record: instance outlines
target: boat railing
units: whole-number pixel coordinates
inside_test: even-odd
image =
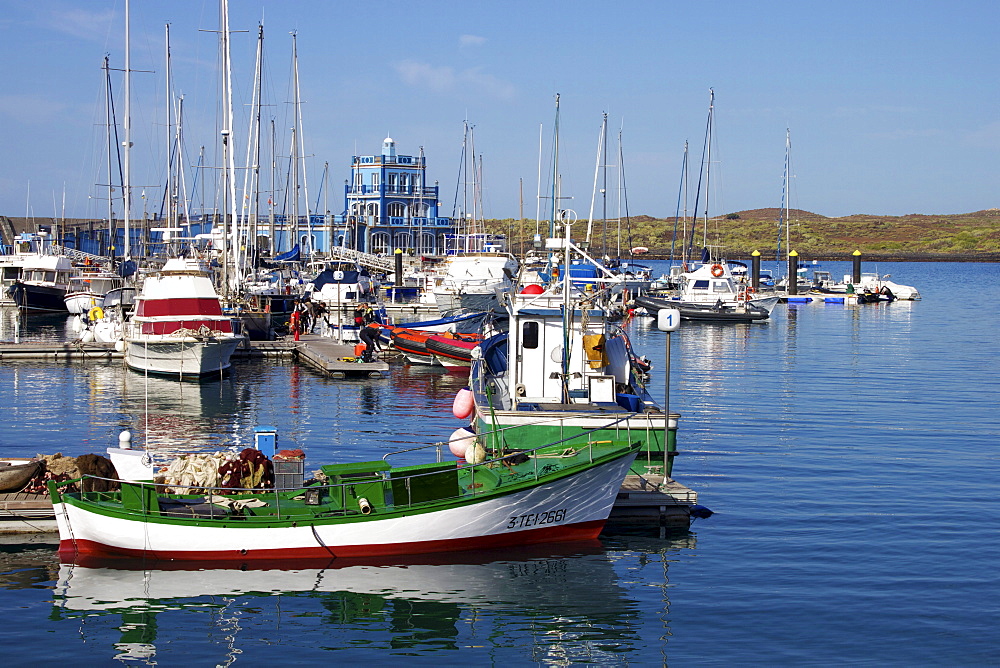
[[[494,450],[489,459],[473,464],[460,462],[435,462],[392,469],[386,461],[366,462],[329,467],[330,480],[284,488],[240,488],[188,485],[151,481],[125,481],[88,474],[70,481],[49,484],[49,491],[54,500],[67,495],[67,487],[76,484],[83,490],[94,487],[96,483],[121,485],[118,491],[82,491],[69,494],[71,498],[147,518],[223,520],[247,524],[345,517],[404,510],[474,496],[490,494],[507,485],[533,483],[554,471],[555,461],[561,459],[572,465],[590,465],[599,457],[621,452],[624,442],[594,441],[585,434],[576,434],[536,448],[516,450]],[[595,454],[595,446],[606,448],[600,455]],[[501,476],[497,470],[506,470],[510,475]],[[439,447],[444,444],[433,444],[425,447]],[[553,447],[565,444],[563,450]],[[401,450],[406,452],[423,448]]]

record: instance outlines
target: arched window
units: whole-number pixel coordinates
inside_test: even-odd
[[[372,234],[370,240],[371,246],[368,250],[368,252],[377,254],[380,253],[385,253],[389,252],[389,237],[388,233],[382,232]]]
[[[418,249],[418,253],[423,254],[435,254],[434,241],[434,234],[431,232],[425,232],[420,235],[420,244]]]
[[[387,207],[387,212],[389,217],[404,217],[406,208],[404,203],[398,202],[390,202]]]

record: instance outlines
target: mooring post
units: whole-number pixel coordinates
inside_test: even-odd
[[[797,280],[798,258],[798,253],[793,250],[788,254],[788,273],[786,293],[788,295],[797,295]]]

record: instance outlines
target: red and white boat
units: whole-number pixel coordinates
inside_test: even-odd
[[[147,277],[136,300],[135,314],[125,328],[125,362],[132,370],[182,378],[197,378],[207,374],[220,373],[229,368],[231,355],[246,337],[236,331],[232,318],[223,314],[221,303],[206,266],[194,258],[176,258],[168,261],[160,272]]]

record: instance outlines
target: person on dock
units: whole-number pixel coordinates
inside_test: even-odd
[[[378,323],[370,323],[360,330],[359,337],[365,345],[365,349],[362,355],[362,361],[368,363],[375,362],[374,356],[375,352],[382,349],[378,342],[379,336],[379,331],[381,327]]]

